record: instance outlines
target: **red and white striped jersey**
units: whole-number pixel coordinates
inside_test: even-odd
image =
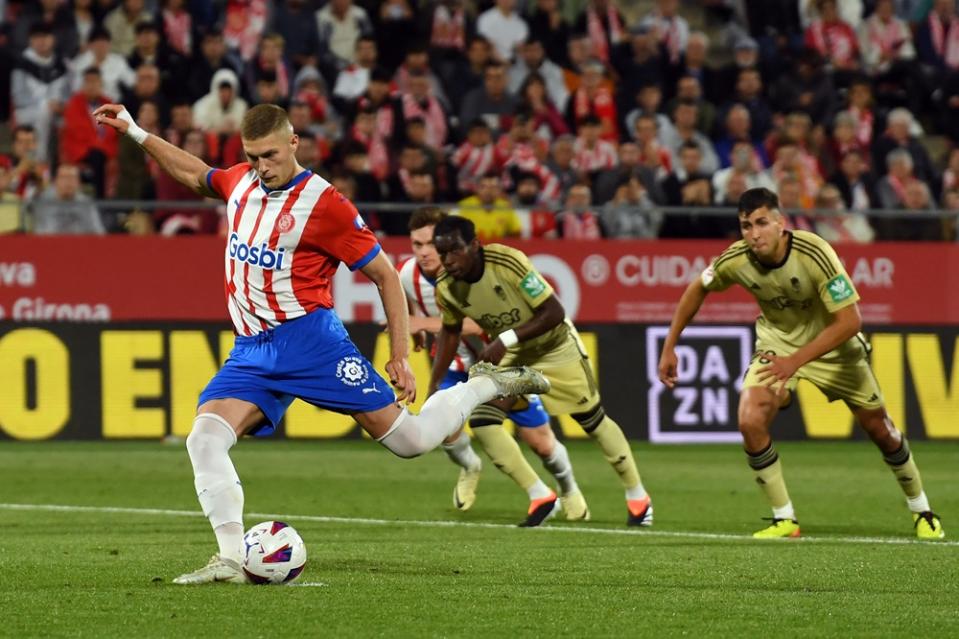
[[[435,291],[435,281],[427,277],[420,269],[415,259],[411,258],[402,264],[399,270],[402,285],[414,315],[426,317],[440,317],[440,311],[436,302]],[[475,363],[478,354],[473,346],[464,339],[460,343],[455,358],[448,369],[459,372],[465,372]],[[435,351],[430,353],[435,356]]]
[[[574,141],[574,158],[572,162],[573,167],[583,172],[590,172],[615,168],[618,164],[618,154],[616,146],[605,140],[598,140],[594,147],[588,148],[583,138],[579,137]]]
[[[270,190],[262,185],[256,173],[247,162],[225,170],[213,169],[207,175],[207,185],[227,202],[229,236],[225,252],[225,291],[228,308],[236,333],[240,335],[253,335],[320,308],[332,308],[331,283],[340,261],[355,270],[367,264],[382,248],[352,203],[320,176],[306,169],[282,188]]]
[[[459,189],[465,192],[474,192],[476,188],[480,178],[492,170],[498,170],[499,162],[492,144],[479,147],[474,146],[468,142],[463,142],[451,156],[451,161],[458,172],[457,179]]]

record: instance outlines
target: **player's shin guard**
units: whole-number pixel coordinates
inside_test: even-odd
[[[477,406],[492,399],[498,393],[495,384],[488,377],[478,377],[437,392],[426,401],[418,415],[412,415],[404,409],[391,426],[387,433],[377,440],[397,456],[405,458],[416,457],[435,448],[460,429]]]
[[[598,404],[595,408],[585,412],[571,415],[600,447],[607,461],[614,469],[627,493],[627,500],[641,499],[646,496],[646,492],[642,485],[632,451],[626,438],[618,424],[606,415],[602,405]]]
[[[765,449],[757,453],[747,452],[748,463],[754,472],[756,482],[762,490],[773,512],[773,517],[777,519],[795,519],[794,511],[785,484],[782,471],[782,466],[777,453],[772,443]]]
[[[884,455],[884,460],[890,467],[906,497],[911,512],[918,513],[925,512],[930,510],[928,499],[924,492],[920,474],[916,465],[906,438],[903,435],[900,448],[895,452]]]
[[[219,556],[239,562],[243,561],[243,533],[242,517],[244,497],[241,483],[229,456],[229,450],[237,441],[236,434],[228,422],[218,415],[204,412],[195,418],[193,428],[186,441],[186,446],[193,466],[197,495],[204,513],[208,518],[215,532],[220,549]]]
[[[507,414],[500,409],[489,405],[481,405],[475,410],[470,418],[470,425],[476,439],[498,469],[508,476],[528,494],[531,499],[543,499],[551,493],[524,457],[516,441],[502,426]]]

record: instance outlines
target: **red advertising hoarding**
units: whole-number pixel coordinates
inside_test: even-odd
[[[51,320],[72,321],[227,321],[222,282],[224,239],[217,237],[51,237],[9,236],[0,238],[0,319],[28,322]],[[728,244],[720,241],[528,241],[511,243],[529,254],[540,271],[552,282],[572,319],[585,323],[667,323],[684,288]],[[843,245],[836,247],[862,297],[861,309],[867,325],[959,324],[959,297],[949,294],[959,283],[959,246],[946,243],[885,243],[870,245]],[[341,267],[333,284],[337,309],[344,321],[367,321],[381,316],[376,288],[361,276]],[[747,292],[737,289],[710,297],[698,318],[707,322],[752,322],[758,310]],[[409,244],[405,238],[388,238],[383,247],[397,262],[410,257]]]

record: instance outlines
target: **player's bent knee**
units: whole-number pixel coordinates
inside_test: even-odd
[[[191,458],[202,456],[212,449],[223,448],[225,441],[232,441],[227,448],[236,443],[236,434],[231,425],[223,418],[212,413],[198,414],[194,421],[193,427],[186,440],[186,447]],[[225,431],[229,431],[231,438],[224,439]]]
[[[596,406],[589,410],[582,413],[571,414],[571,417],[583,428],[585,432],[590,433],[598,427],[605,417],[605,412],[601,404],[597,404]]]
[[[417,457],[431,450],[436,445],[425,441],[421,428],[416,419],[404,409],[387,433],[376,440],[399,458],[409,459]]]

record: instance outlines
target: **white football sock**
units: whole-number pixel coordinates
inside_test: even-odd
[[[553,451],[549,457],[543,461],[544,466],[555,478],[560,488],[561,493],[565,495],[579,491],[573,472],[567,449],[558,439],[555,443]]]
[[[774,519],[785,519],[794,520],[796,519],[792,503],[790,501],[781,507],[772,507]]]
[[[647,493],[641,481],[636,484],[638,485],[632,487],[625,490],[625,496],[626,500],[638,500],[647,497]]]
[[[220,416],[210,413],[204,413],[195,418],[193,428],[185,443],[194,469],[195,485],[201,507],[213,527],[220,549],[220,556],[242,563],[243,557],[243,533],[242,516],[244,497],[241,483],[227,451],[237,442],[236,434],[228,422]]]
[[[454,441],[450,443],[444,443],[442,446],[444,451],[453,462],[464,469],[473,471],[478,470],[481,466],[481,460],[472,448],[469,435],[465,431],[461,431],[458,438]]]
[[[555,493],[541,480],[537,479],[535,483],[527,490],[529,498],[532,501],[549,497]]]
[[[488,377],[479,376],[449,388],[437,392],[426,401],[418,415],[412,415],[404,409],[387,432],[377,440],[398,456],[405,458],[415,457],[435,448],[459,430],[476,407],[494,398],[498,394],[495,385]]]
[[[932,511],[927,496],[923,490],[917,497],[907,497],[907,503],[909,508],[912,513],[920,513],[928,511]]]

